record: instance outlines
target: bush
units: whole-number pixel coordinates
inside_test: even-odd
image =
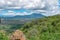
[[[0,33],[0,40],[9,40],[8,36],[4,33]]]

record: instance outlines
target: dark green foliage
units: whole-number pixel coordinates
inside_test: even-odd
[[[8,36],[4,33],[1,33],[0,31],[0,40],[9,40]]]
[[[19,29],[25,33],[27,40],[60,40],[60,15],[54,15],[56,16],[51,16],[38,19],[34,20],[31,22],[29,22],[23,25],[24,24],[20,25],[21,24],[15,25],[1,25],[0,23],[0,30],[4,30],[8,32],[4,33],[0,33],[0,40],[9,40],[9,38],[7,37],[10,37],[5,34],[12,35],[7,33],[10,33],[18,29]],[[17,38],[17,40],[18,40],[18,39]]]
[[[55,16],[43,17],[45,18],[38,19],[34,21],[27,23],[19,30],[21,30],[26,34],[27,40],[60,40],[60,15],[55,15]]]
[[[4,30],[8,32],[6,33],[10,33],[18,29],[22,26],[22,24],[20,25],[21,24],[14,25],[2,24],[0,24],[0,30]]]

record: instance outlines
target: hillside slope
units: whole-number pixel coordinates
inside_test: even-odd
[[[25,24],[20,30],[22,30],[25,34],[27,38],[27,40],[60,40],[60,15],[55,15],[56,16],[43,17],[45,18],[38,19],[36,20]]]

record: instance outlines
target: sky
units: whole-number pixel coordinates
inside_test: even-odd
[[[46,16],[50,16],[58,14],[60,14],[60,0],[0,0],[0,16],[10,16],[23,15],[23,16],[26,15],[30,15],[34,13],[37,13],[38,15],[38,13]]]

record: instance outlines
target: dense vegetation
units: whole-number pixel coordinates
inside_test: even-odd
[[[16,24],[18,25],[13,25],[3,24],[5,25],[1,24],[0,25],[0,30],[3,30],[7,32],[8,33],[10,33],[20,28],[22,25]]]
[[[9,38],[7,34],[4,32],[6,31],[0,30],[0,40],[9,40]]]
[[[30,22],[25,24],[21,29],[25,34],[27,38],[27,40],[60,40],[60,15],[55,15],[56,16],[43,17],[45,18],[35,20],[35,21]]]
[[[7,32],[9,32],[10,30],[16,29],[16,28],[24,32],[25,36],[26,36],[27,40],[60,40],[60,15],[50,16],[49,17],[44,17],[44,18],[37,19],[32,21],[32,22],[29,22],[25,24],[22,27],[18,25],[16,26],[11,27],[11,25],[8,26],[4,25],[3,27],[0,26],[1,27],[0,29],[2,30],[3,29],[5,30],[7,29],[8,31],[7,32],[4,32],[2,33],[0,32],[0,40],[9,40],[9,38],[8,35],[6,35],[7,34]],[[4,27],[5,26],[5,27]],[[19,27],[18,26],[19,26]],[[4,29],[5,28],[5,29]]]

